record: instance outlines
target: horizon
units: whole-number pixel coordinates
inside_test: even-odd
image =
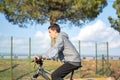
[[[34,55],[29,56],[24,54],[22,55],[20,55],[16,54],[18,55],[14,55],[13,54],[12,59],[30,59],[34,57]],[[81,55],[80,58],[83,59],[89,59],[92,60],[90,59],[95,60],[96,59],[96,55]],[[109,60],[120,60],[120,55],[118,56],[109,55],[108,59],[109,57]],[[11,55],[0,55],[0,59],[11,59]],[[97,58],[98,60],[102,60],[102,55],[98,55]],[[107,56],[104,56],[104,59],[107,60]]]
[[[110,16],[114,18],[116,18],[117,17],[115,9],[112,6],[112,4],[113,2],[108,1],[108,5],[103,9],[103,12],[98,15],[95,20],[94,20],[89,23],[82,26],[76,27],[75,25],[65,24],[60,24],[62,31],[67,33],[69,36],[70,41],[74,44],[77,49],[78,49],[78,40],[83,41],[89,42],[90,41],[94,42],[92,45],[92,47],[95,47],[95,43],[99,42],[101,43],[108,42],[109,44],[109,54],[112,55],[120,55],[120,35],[117,31],[110,27],[110,24],[108,18]],[[0,52],[9,52],[10,50],[10,37],[13,36],[14,40],[13,39],[14,45],[13,44],[14,49],[14,53],[20,52],[21,53],[28,53],[29,38],[33,39],[32,40],[32,46],[30,47],[33,47],[31,51],[33,52],[31,53],[42,53],[45,51],[47,51],[50,46],[50,40],[49,35],[47,31],[48,25],[49,27],[49,22],[45,23],[47,24],[39,25],[40,24],[33,25],[29,25],[29,27],[27,28],[21,28],[17,26],[19,25],[13,25],[7,21],[4,15],[0,13]],[[91,53],[95,50],[94,49],[90,50],[90,52],[89,53],[87,49],[90,49],[91,45],[91,43],[87,43],[90,45],[87,47],[84,48],[86,49],[83,49],[82,53],[86,54],[93,54]],[[107,45],[103,46],[103,50],[105,46],[105,50]],[[107,13],[110,12],[109,14]]]

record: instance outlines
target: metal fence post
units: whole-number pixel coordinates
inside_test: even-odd
[[[29,60],[31,60],[31,38],[29,38]]]
[[[30,67],[31,61],[31,38],[29,38],[29,64],[30,68],[29,68],[31,72],[31,65]],[[31,76],[31,73],[30,74]]]
[[[80,59],[81,61],[81,48],[80,39],[79,41],[79,49]]]
[[[104,61],[105,59],[103,54],[102,57],[102,70],[104,76]]]
[[[107,41],[107,64],[109,64],[109,46],[108,48],[109,45]]]
[[[10,52],[11,56],[11,80],[13,80],[13,71],[12,67],[13,65],[12,61],[13,57],[13,37],[11,37],[11,48]]]
[[[96,75],[98,71],[97,63],[98,65],[97,58],[97,43],[95,43],[95,47],[96,55]]]

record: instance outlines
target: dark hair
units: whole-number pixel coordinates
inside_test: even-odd
[[[60,28],[58,24],[52,24],[54,25],[50,25],[48,28],[48,29],[55,30],[59,33],[60,33]]]

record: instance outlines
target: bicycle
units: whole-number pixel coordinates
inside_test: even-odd
[[[34,62],[39,65],[38,69],[36,73],[36,75],[35,73],[31,79],[32,80],[37,80],[37,78],[40,74],[45,80],[52,80],[48,77],[47,72],[50,76],[51,74],[52,73],[48,71],[43,68],[43,59],[40,59],[36,61],[33,60],[32,62]],[[71,73],[70,80],[73,80],[74,69]]]

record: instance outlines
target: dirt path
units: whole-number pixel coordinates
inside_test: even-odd
[[[108,78],[85,78],[73,79],[76,80],[114,80],[116,79],[110,77]],[[70,79],[65,79],[68,80]]]

